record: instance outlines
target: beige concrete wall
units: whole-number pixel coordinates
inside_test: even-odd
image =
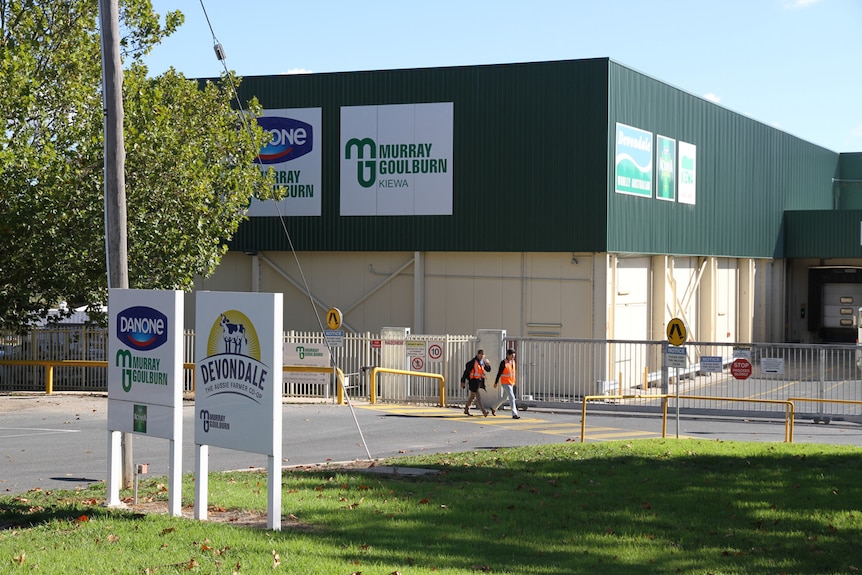
[[[736,341],[739,321],[755,324],[753,318],[739,318],[738,260],[731,258],[702,258],[686,256],[620,256],[605,254],[540,253],[510,253],[306,252],[298,254],[302,274],[292,254],[284,252],[267,252],[253,256],[232,252],[226,255],[213,277],[197,282],[196,290],[283,292],[285,330],[316,331],[328,307],[338,307],[344,315],[345,330],[376,333],[384,326],[414,327],[418,313],[426,334],[473,334],[484,328],[505,329],[510,336],[540,336],[570,338],[663,339],[667,322],[674,317],[683,317],[692,340]],[[766,287],[780,282],[783,271],[762,261],[755,268],[755,315],[767,317],[782,313],[783,298],[774,297]],[[754,330],[754,339],[776,329],[776,321],[761,321]],[[194,326],[194,296],[186,297],[186,326]],[[413,258],[421,257],[421,289],[417,289]],[[306,281],[314,302],[304,293]],[[417,293],[425,302],[416,304]],[[798,273],[797,282],[808,276]]]

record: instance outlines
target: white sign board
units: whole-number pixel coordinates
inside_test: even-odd
[[[331,354],[328,347],[323,345],[299,343],[283,343],[283,359],[284,365],[293,366],[326,367],[332,367]],[[331,373],[303,372],[288,371],[283,373],[283,383],[310,384],[325,384],[329,382]]]
[[[426,347],[426,354],[429,361],[439,362],[443,360],[444,350],[444,342],[440,341],[428,341]]]
[[[108,411],[107,426],[109,433],[108,457],[107,506],[119,505],[119,488],[121,472],[121,456],[120,433],[140,434],[170,440],[169,513],[180,516],[181,486],[183,347],[183,291],[136,290],[115,288],[109,290],[108,365]]]
[[[411,371],[423,372],[425,368],[425,356],[413,356],[410,360]]]
[[[776,357],[767,357],[765,358],[761,358],[760,365],[761,373],[763,374],[784,375],[784,358]]]
[[[265,110],[257,120],[258,124],[270,134],[270,139],[260,151],[256,161],[262,171],[273,170],[276,188],[284,197],[277,203],[272,200],[261,200],[253,197],[246,214],[250,216],[320,216],[322,201],[322,108],[308,108],[304,109],[287,109]]]
[[[282,310],[281,294],[213,292],[198,292],[196,303],[195,360],[196,364],[195,443],[271,455],[281,444],[281,434]]]
[[[702,356],[700,360],[700,368],[702,372],[711,373],[721,373],[723,370],[723,361],[721,356]]]
[[[733,358],[735,359],[740,358],[748,360],[750,363],[751,359],[751,351],[750,347],[744,346],[735,346],[733,349]]]
[[[406,341],[406,353],[407,357],[425,357],[426,353],[426,342],[422,341]]]
[[[686,348],[684,347],[668,346],[666,355],[667,359],[667,366],[677,368],[686,368]]]
[[[195,514],[198,519],[207,518],[208,466],[208,446],[214,446],[268,455],[268,527],[279,530],[281,522],[282,396],[283,294],[215,292],[196,293],[195,350],[196,376],[195,412],[194,418],[196,451]]]
[[[324,330],[324,335],[326,343],[329,347],[335,347],[339,348],[344,347],[344,330]]]
[[[452,102],[402,104],[375,106],[350,106],[341,108],[340,165],[340,216],[431,215],[453,215],[453,131],[454,106]]]
[[[108,427],[112,430],[150,435],[167,439],[174,439],[173,411],[182,404],[183,291],[166,291],[111,289],[109,296],[108,388]]]
[[[679,203],[692,205],[696,204],[697,189],[697,179],[696,175],[697,171],[697,150],[696,145],[681,141],[680,140],[679,145],[678,168],[678,182],[679,192],[678,199]]]

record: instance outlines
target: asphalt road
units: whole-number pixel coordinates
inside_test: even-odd
[[[518,421],[511,418],[508,411],[498,411],[497,417],[465,416],[461,408],[433,408],[367,403],[342,406],[330,404],[285,404],[283,414],[283,465],[288,466],[384,458],[397,455],[454,452],[580,441],[581,415],[579,410],[550,411],[530,409]],[[68,489],[106,480],[108,443],[106,396],[50,395],[0,395],[0,493],[22,493],[32,489]],[[678,420],[671,414],[667,427],[667,438],[686,437],[709,439],[784,442],[785,428],[783,420],[752,420],[683,416]],[[654,415],[587,413],[586,438],[588,442],[662,437],[662,419]],[[809,421],[796,421],[794,439],[798,443],[848,444],[862,446],[862,425],[846,422],[815,424]],[[169,441],[141,435],[133,435],[133,463],[149,463],[149,475],[168,475]],[[266,467],[266,456],[210,447],[209,468],[213,471]],[[194,472],[193,402],[186,402],[183,409],[183,473]]]

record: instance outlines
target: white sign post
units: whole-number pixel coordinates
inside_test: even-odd
[[[268,455],[268,513],[267,528],[281,530],[282,388],[283,294],[258,293],[198,292],[196,297],[195,348],[196,375],[195,426],[196,461],[195,518],[206,521],[208,498],[208,446],[213,446]]]
[[[183,291],[136,290],[115,288],[109,290],[108,389],[108,442],[107,506],[121,506],[119,495],[122,466],[120,433],[142,434],[169,440],[169,491],[168,513],[173,516],[181,516],[182,411],[183,329]]]

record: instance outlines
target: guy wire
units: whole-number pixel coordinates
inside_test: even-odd
[[[239,109],[239,114],[244,127],[250,138],[253,134],[247,121],[246,115],[232,76],[226,64],[226,57],[221,44],[217,39],[203,1],[199,1],[213,39],[216,56],[222,64],[225,74],[229,82],[232,94]],[[277,212],[278,218],[299,272],[314,315],[317,321],[320,333],[324,333],[322,319],[316,308],[313,298],[284,218],[277,202],[273,201]],[[369,461],[372,458],[360,426],[348,392],[342,380],[336,376],[337,383],[342,386],[343,391]],[[331,347],[324,337],[324,344],[329,351],[331,367],[335,370],[336,366]]]

